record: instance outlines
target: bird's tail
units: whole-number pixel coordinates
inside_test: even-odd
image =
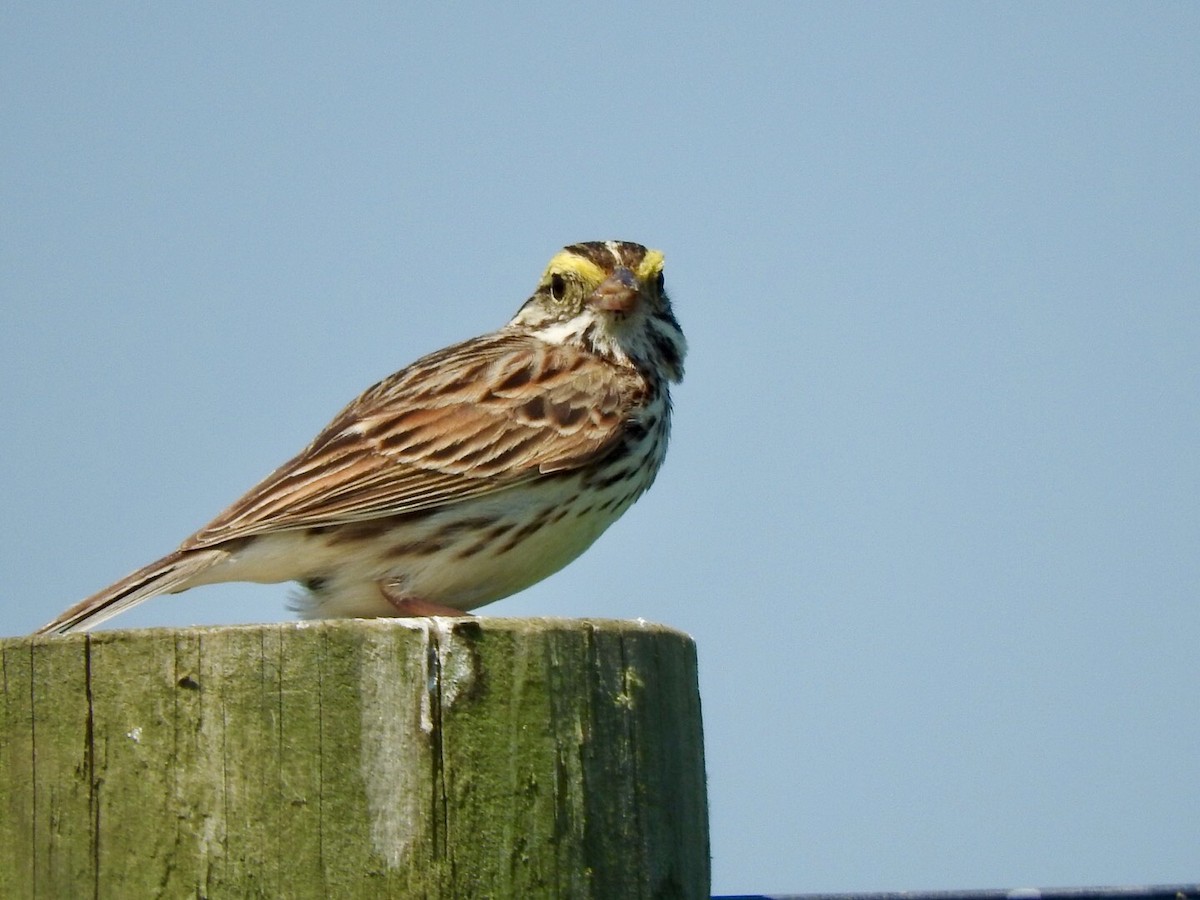
[[[179,550],[140,569],[103,590],[84,599],[38,629],[34,634],[62,634],[78,630],[87,630],[145,600],[160,594],[181,590],[192,585],[196,576],[229,556],[226,551],[217,549],[200,550]]]

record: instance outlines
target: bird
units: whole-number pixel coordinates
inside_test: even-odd
[[[570,244],[552,256],[534,291],[508,323],[497,330],[428,354],[369,388],[350,403],[304,448],[170,553],[70,607],[34,634],[60,634],[88,629],[152,597],[219,582],[299,583],[295,610],[304,618],[356,618],[459,615],[515,593],[553,574],[581,554],[652,485],[666,455],[672,411],[670,385],[682,381],[687,345],[664,285],[663,253],[632,242],[609,240]]]

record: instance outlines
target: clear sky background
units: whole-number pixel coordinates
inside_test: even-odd
[[[698,640],[707,745],[715,892],[968,888],[1195,880],[1200,853],[1200,4],[1164,3],[725,4],[475,5],[408,13],[391,5],[8,3],[0,15],[0,459],[0,634],[24,634],[70,603],[167,551],[297,450],[359,390],[424,353],[505,323],[561,244],[616,237],[663,248],[676,312],[692,345],[667,464],[653,490],[581,560],[535,588],[484,610],[494,615],[640,616],[684,629]],[[289,587],[235,585],[158,599],[117,620],[120,627],[280,620]]]

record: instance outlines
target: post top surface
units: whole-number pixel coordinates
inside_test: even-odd
[[[62,635],[31,635],[0,638],[0,645],[30,642],[40,644],[90,640],[98,642],[141,640],[150,638],[161,639],[167,632],[190,637],[212,637],[233,633],[257,632],[279,634],[320,631],[335,633],[377,634],[397,630],[449,633],[538,634],[588,632],[610,634],[653,634],[672,635],[690,642],[692,637],[677,629],[642,619],[465,616],[460,617],[293,620],[280,622],[230,625],[164,628],[111,629]]]

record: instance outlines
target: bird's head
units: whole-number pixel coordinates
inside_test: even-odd
[[[662,253],[628,241],[597,241],[568,245],[551,259],[533,295],[525,303],[507,327],[528,331],[541,340],[558,344],[574,343],[624,365],[632,365],[647,374],[673,381],[682,379],[686,342],[673,312],[664,284]]]

